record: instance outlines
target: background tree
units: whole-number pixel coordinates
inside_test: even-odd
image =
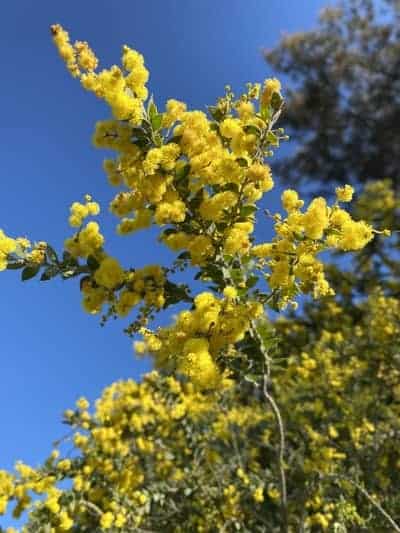
[[[286,36],[281,41],[278,46],[265,52],[265,58],[276,71],[286,76],[293,84],[287,91],[286,107],[282,122],[291,138],[297,141],[297,150],[274,164],[275,169],[286,182],[292,185],[300,183],[308,188],[316,186],[325,192],[330,191],[333,183],[364,183],[372,179],[391,178],[396,191],[400,186],[398,156],[400,149],[400,2],[396,0],[385,0],[381,3],[370,0],[348,0],[326,9],[321,13],[319,26],[315,30]]]

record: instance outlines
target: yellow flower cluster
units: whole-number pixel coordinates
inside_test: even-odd
[[[271,271],[267,278],[270,288],[281,291],[283,305],[293,298],[299,291],[306,292],[312,292],[315,297],[326,296],[334,293],[325,278],[323,263],[316,258],[319,253],[330,248],[348,251],[361,249],[373,239],[374,229],[365,222],[353,220],[349,213],[336,205],[330,208],[322,197],[315,198],[304,213],[301,209],[305,203],[299,198],[296,191],[289,189],[282,193],[282,205],[289,215],[284,219],[279,215],[275,215],[276,222],[275,226],[276,236],[272,242],[260,244],[252,247],[251,254],[265,260]],[[346,186],[336,192],[339,201],[350,201],[353,191],[352,187]]]
[[[97,222],[92,221],[71,237],[66,239],[64,245],[66,250],[72,255],[77,258],[80,257],[86,258],[90,255],[96,255],[102,248],[104,244],[104,237],[100,232],[100,228]]]
[[[43,241],[34,244],[30,251],[25,253],[25,258],[28,263],[39,265],[43,263],[46,257],[47,243]],[[19,241],[17,238],[17,243]]]
[[[265,106],[270,105],[272,97],[274,93],[278,94],[280,97],[281,85],[279,81],[279,80],[275,78],[270,78],[272,79],[267,79],[264,84],[263,91],[261,95],[261,103]]]
[[[229,353],[234,357],[235,353],[234,344],[243,339],[250,326],[250,320],[260,318],[264,312],[262,305],[256,302],[250,302],[242,303],[234,301],[232,290],[228,290],[229,297],[222,300],[207,292],[202,293],[194,298],[194,310],[180,312],[173,326],[159,329],[156,334],[150,332],[144,333],[144,342],[139,342],[134,345],[138,353],[147,351],[155,356],[156,365],[160,368],[175,368],[181,373],[189,377],[193,383],[200,388],[212,388],[222,383],[224,376],[220,371],[218,365],[218,357],[222,351]]]
[[[5,514],[8,502],[14,494],[14,485],[13,483],[14,479],[12,475],[5,471],[0,470],[0,515]]]
[[[70,210],[69,224],[73,227],[80,227],[82,224],[84,219],[90,216],[97,216],[100,212],[100,207],[98,203],[93,201],[90,195],[85,195],[85,204],[75,202],[71,205]]]
[[[0,229],[0,272],[6,269],[10,262],[9,260],[12,259],[11,263],[18,261],[22,261],[25,265],[39,265],[44,262],[46,257],[47,243],[42,241],[32,244],[28,239],[20,237],[14,239],[8,236]]]
[[[400,323],[399,319],[400,315],[400,302],[398,298],[394,297],[385,297],[383,293],[378,291],[370,295],[369,301],[372,309],[370,324],[369,325],[371,334],[376,342],[377,342],[381,345],[385,343],[392,344],[394,340],[400,338]]]
[[[76,46],[70,45],[67,32],[58,26],[53,26],[54,41],[72,73],[81,77],[83,85],[105,99],[111,107],[116,120],[103,121],[97,125],[94,141],[97,146],[114,149],[120,153],[116,160],[106,160],[104,166],[111,184],[118,186],[122,184],[129,190],[117,194],[111,203],[110,210],[122,219],[118,227],[119,234],[126,234],[149,226],[153,221],[158,225],[172,224],[178,228],[183,221],[194,227],[192,232],[185,230],[188,242],[184,245],[193,258],[194,264],[200,264],[216,252],[216,245],[222,243],[226,254],[246,254],[250,246],[249,236],[253,230],[252,224],[242,218],[241,208],[254,203],[273,187],[269,166],[264,164],[262,141],[268,130],[269,123],[260,116],[251,100],[258,98],[258,88],[254,88],[232,105],[218,126],[201,111],[187,111],[184,103],[171,99],[166,104],[165,112],[159,115],[159,123],[151,134],[145,129],[132,128],[129,122],[139,124],[136,114],[122,102],[147,98],[147,93],[138,86],[148,80],[141,55],[125,46],[122,60],[123,68],[131,73],[125,78],[117,66],[97,74],[93,73],[98,63],[88,66],[86,75],[81,73]],[[269,93],[279,92],[279,81],[267,79],[263,95]],[[214,223],[225,219],[228,223],[210,239],[208,228]],[[205,221],[198,229],[192,222],[197,215]],[[75,226],[81,218],[75,209],[72,218]],[[165,243],[177,249],[177,244],[171,236]],[[168,139],[159,134],[163,131],[166,136],[171,129],[172,137]],[[152,116],[147,114],[140,117],[151,122]],[[136,119],[130,119],[132,112]]]
[[[81,397],[76,403],[77,409],[65,413],[68,421],[79,429],[72,438],[80,456],[76,459],[60,458],[54,452],[43,470],[37,471],[21,463],[17,465],[17,478],[0,472],[0,501],[4,513],[8,500],[16,500],[15,515],[32,508],[30,491],[46,496],[34,509],[55,530],[70,530],[72,526],[112,528],[123,531],[129,527],[151,527],[151,513],[156,509],[160,481],[168,480],[169,485],[189,492],[192,477],[185,474],[194,461],[205,488],[179,501],[192,527],[208,531],[206,518],[218,508],[213,526],[231,518],[248,525],[258,516],[253,507],[268,499],[269,521],[276,518],[280,495],[276,480],[271,480],[264,464],[265,444],[271,445],[272,414],[262,403],[247,397],[243,404],[236,396],[232,405],[219,395],[233,394],[233,385],[209,392],[171,377],[162,379],[153,372],[140,385],[131,381],[114,383],[96,403],[95,415],[88,413],[89,402]],[[299,473],[306,479],[346,473],[349,457],[358,469],[364,460],[369,483],[377,483],[381,491],[390,491],[390,478],[396,475],[400,457],[395,441],[377,437],[386,434],[397,424],[398,404],[392,401],[376,406],[376,393],[395,398],[399,377],[389,350],[396,351],[393,339],[398,327],[398,300],[377,293],[359,307],[368,311],[355,328],[349,315],[333,301],[327,301],[317,317],[327,329],[309,331],[308,346],[304,322],[278,321],[281,332],[288,326],[287,366],[276,376],[275,385],[288,422],[289,448],[292,442],[301,442],[303,457]],[[171,350],[181,350],[181,356],[209,351],[212,342],[218,346],[227,342],[213,335],[213,329],[222,331],[226,302],[208,293],[198,295],[193,311],[181,314],[177,319],[182,328],[169,331],[176,337],[175,346],[165,334],[146,337],[147,349],[157,352],[164,342],[171,342]],[[338,488],[326,483],[313,488],[302,503],[306,524],[328,530],[335,522],[342,505],[335,497]],[[235,301],[238,292],[231,285],[225,289],[225,297]],[[73,481],[73,490],[56,486],[63,478]],[[293,489],[298,491],[299,471],[293,466]],[[379,458],[372,475],[369,467],[371,454]],[[219,477],[216,485],[208,476],[211,469]],[[237,306],[232,316],[247,318]],[[240,331],[249,326],[240,325],[234,340],[242,338]],[[382,309],[391,310],[384,321]],[[199,505],[200,513],[193,513],[193,505]],[[354,520],[362,520],[353,508]],[[258,314],[250,309],[251,316]]]
[[[72,237],[66,239],[64,243],[65,248],[74,258],[93,256],[99,255],[104,244],[104,237],[100,232],[100,228],[97,222],[92,221],[83,226],[84,219],[90,216],[97,216],[100,212],[100,207],[98,203],[93,201],[91,195],[85,195],[85,203],[75,202],[70,206],[70,211],[69,222],[70,226],[80,228]]]
[[[162,268],[158,265],[148,265],[141,269],[137,269],[133,272],[128,272],[126,280],[126,288],[120,294],[116,306],[116,311],[119,316],[126,316],[133,307],[140,301],[144,301],[147,306],[151,306],[157,309],[161,309],[165,302],[164,288],[165,284],[165,276]]]
[[[398,298],[384,296],[382,291],[373,291],[365,301],[360,301],[351,313],[332,299],[327,300],[312,310],[313,327],[306,326],[303,316],[294,321],[280,319],[276,325],[285,341],[283,348],[289,355],[286,368],[277,381],[281,401],[285,406],[287,424],[296,423],[302,443],[307,442],[307,456],[304,461],[304,472],[333,475],[339,472],[346,476],[350,463],[367,485],[372,487],[385,498],[389,497],[393,486],[397,486],[400,457],[396,440],[389,436],[398,426],[400,391],[399,383],[400,375],[397,362],[397,342],[400,332],[399,316],[400,308]],[[320,487],[314,497],[310,497],[306,506],[311,511],[306,523],[319,525],[329,531],[334,521],[334,511],[329,507],[330,499],[324,488]],[[372,458],[374,463],[373,473],[370,467]]]
[[[397,214],[400,207],[400,197],[396,192],[396,188],[391,180],[387,179],[367,183],[359,197],[354,208],[355,213],[358,218],[366,221],[372,224],[379,230],[387,234],[386,228],[390,228],[394,229],[398,227]]]
[[[100,286],[110,290],[114,289],[123,283],[125,279],[125,272],[121,267],[117,259],[110,257],[105,257],[101,262],[99,266],[94,275],[94,279],[96,283]]]
[[[99,62],[90,48],[87,42],[78,41],[73,45],[70,44],[68,32],[63,29],[60,25],[56,24],[51,26],[51,30],[53,35],[53,39],[58,49],[60,55],[65,62],[68,68],[73,76],[80,76],[80,69],[87,71],[92,71],[96,69]]]
[[[171,250],[176,251],[185,249],[189,252],[192,264],[198,266],[204,265],[215,253],[215,248],[213,244],[212,238],[207,235],[193,235],[182,232],[165,234],[162,240]]]
[[[109,301],[110,298],[109,291],[103,287],[99,286],[90,279],[85,279],[81,285],[82,297],[82,306],[84,310],[88,313],[93,314],[97,314],[101,312],[104,304]]]
[[[105,303],[112,303],[117,315],[122,317],[127,316],[134,307],[142,301],[146,306],[158,309],[162,308],[165,302],[164,288],[165,284],[165,276],[161,267],[157,265],[149,265],[134,271],[125,272],[115,258],[105,257],[101,262],[93,277],[85,280],[82,286],[83,299],[82,304],[84,309],[91,314],[100,313]]]
[[[143,161],[140,151],[133,152],[128,145],[127,153],[122,145],[121,149],[123,153],[119,161],[115,162],[110,160],[104,165],[111,183],[117,185],[123,183],[131,190],[117,194],[111,203],[110,208],[111,212],[122,219],[117,231],[121,234],[126,234],[147,227],[151,224],[154,214],[154,221],[160,225],[181,222],[185,219],[186,207],[172,183],[174,178],[169,172],[175,168],[176,160],[179,156],[180,150],[178,144],[171,143],[158,148],[153,148],[148,151]]]
[[[110,205],[111,212],[121,219],[116,231],[123,236],[154,224],[161,226],[170,225],[161,235],[161,240],[174,251],[185,251],[193,266],[204,267],[222,254],[229,257],[253,255],[265,259],[270,272],[266,277],[270,287],[279,297],[279,306],[283,307],[300,292],[312,292],[315,298],[333,293],[325,277],[323,265],[316,256],[328,247],[348,251],[362,249],[373,237],[372,227],[363,221],[355,222],[348,213],[339,207],[339,202],[350,202],[354,189],[347,185],[336,189],[337,201],[333,207],[328,207],[324,198],[315,198],[303,213],[303,204],[296,192],[289,189],[282,194],[282,203],[289,216],[284,219],[276,217],[276,236],[272,242],[252,247],[255,205],[274,185],[269,166],[264,162],[272,146],[279,146],[279,130],[272,130],[275,112],[279,110],[282,102],[280,82],[274,78],[265,80],[264,87],[248,85],[248,92],[235,101],[229,88],[225,97],[219,100],[210,117],[200,111],[188,111],[184,103],[173,99],[167,101],[164,112],[160,114],[151,98],[146,110],[142,104],[141,120],[132,119],[122,101],[146,100],[148,91],[141,90],[148,78],[141,55],[125,46],[121,65],[130,74],[125,78],[120,68],[115,66],[98,74],[93,73],[97,64],[85,74],[70,65],[79,63],[77,52],[69,43],[67,33],[57,25],[53,30],[57,46],[73,73],[78,70],[83,84],[108,102],[116,119],[97,123],[94,141],[96,146],[116,150],[117,158],[104,161],[104,168],[112,185],[126,188],[116,194]],[[74,256],[86,257],[102,246],[102,238],[91,224],[88,238],[86,228],[65,245]],[[71,217],[76,225],[82,220],[82,207],[75,204]],[[136,299],[126,294],[127,301]]]
[[[163,119],[162,123],[163,127],[169,128],[176,122],[181,119],[184,113],[187,109],[186,104],[177,100],[173,99],[169,99],[166,104],[166,109],[163,115]]]
[[[8,260],[7,262],[8,255],[12,253],[16,250],[17,246],[17,241],[9,237],[0,229],[0,271],[7,269]]]
[[[71,458],[60,458],[58,450],[53,451],[43,467],[36,470],[22,463],[16,464],[16,476],[0,471],[0,514],[5,512],[9,501],[15,501],[14,516],[27,509],[37,519],[43,520],[51,533],[70,531],[76,528],[121,532],[141,527],[151,527],[168,502],[158,502],[159,486],[167,481],[177,495],[191,488],[192,480],[187,475],[187,465],[195,460],[202,473],[226,471],[223,449],[232,455],[231,473],[223,482],[223,490],[209,492],[207,485],[195,491],[191,497],[185,500],[189,510],[194,503],[202,511],[197,514],[189,513],[190,529],[207,531],[207,519],[212,516],[213,525],[222,526],[223,521],[238,517],[245,522],[247,512],[240,502],[249,498],[258,504],[263,501],[264,470],[258,459],[258,449],[252,447],[246,436],[248,432],[259,431],[259,424],[265,423],[265,410],[253,400],[239,408],[234,402],[234,390],[227,388],[224,393],[226,413],[216,409],[222,393],[205,394],[173,377],[163,378],[155,372],[146,375],[140,385],[132,380],[116,382],[105,390],[92,415],[88,412],[89,402],[84,398],[78,399],[75,410],[66,411],[66,419],[75,429],[72,439],[76,447],[76,452]],[[240,424],[242,435],[238,437],[244,455],[239,462],[234,453],[234,447],[230,439],[231,424]],[[35,503],[29,497],[31,493],[42,495]],[[200,429],[196,434],[197,444],[193,449],[194,428]],[[197,454],[202,449],[207,452],[197,458]],[[217,432],[211,431],[207,428],[215,427]],[[223,509],[222,515],[217,508]]]
[[[336,188],[336,195],[338,202],[349,202],[353,199],[354,189],[349,185],[344,185],[346,186]]]
[[[148,79],[148,72],[144,65],[144,60],[142,55],[126,46],[123,47],[122,60],[124,71],[115,65],[109,69],[105,69],[98,73],[94,72],[99,62],[87,42],[77,42],[71,46],[68,33],[59,25],[52,25],[53,40],[73,77],[79,77],[84,88],[94,93],[98,97],[105,100],[110,106],[114,116],[118,120],[127,120],[132,124],[139,124],[143,116],[143,101],[147,99],[148,93],[146,86]]]

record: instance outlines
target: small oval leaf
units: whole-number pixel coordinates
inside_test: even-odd
[[[22,270],[21,277],[22,281],[25,281],[30,279],[36,276],[40,269],[40,264],[36,265],[31,265],[26,267]]]

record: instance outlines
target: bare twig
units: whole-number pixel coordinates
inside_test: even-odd
[[[270,405],[274,414],[278,426],[280,443],[277,455],[280,480],[281,512],[281,529],[282,533],[286,533],[288,530],[287,503],[287,487],[285,469],[285,463],[284,459],[285,453],[285,432],[282,417],[278,406],[274,398],[268,389],[271,373],[271,359],[261,337],[258,332],[254,321],[251,321],[251,325],[250,332],[254,340],[256,340],[263,355],[264,359],[263,388],[263,393],[265,398]]]
[[[282,417],[277,403],[268,389],[268,384],[270,380],[271,370],[271,359],[265,346],[262,338],[258,332],[256,324],[254,320],[250,320],[250,327],[249,331],[253,339],[257,343],[264,360],[263,386],[262,387],[264,397],[270,405],[274,414],[277,423],[279,434],[279,446],[277,455],[278,459],[278,465],[280,480],[281,525],[281,533],[288,533],[287,494],[287,488],[284,459],[285,453],[285,432]],[[221,253],[222,273],[225,281],[234,285],[229,270],[226,266]],[[260,387],[260,384],[254,383],[255,386]]]
[[[288,530],[287,503],[287,489],[284,458],[285,452],[285,435],[283,422],[281,414],[275,400],[268,390],[268,373],[264,373],[263,384],[263,393],[265,398],[271,406],[273,412],[278,426],[280,441],[278,452],[278,461],[280,480],[281,504],[281,529],[282,533],[286,533]]]

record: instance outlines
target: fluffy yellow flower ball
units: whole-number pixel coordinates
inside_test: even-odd
[[[125,277],[124,272],[119,263],[116,259],[111,257],[106,257],[101,263],[99,267],[96,271],[94,277],[95,281],[100,285],[108,289],[113,289],[119,285],[124,281]]]

